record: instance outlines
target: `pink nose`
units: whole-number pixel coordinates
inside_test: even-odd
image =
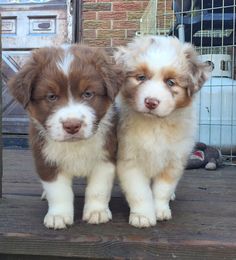
[[[148,109],[153,110],[159,105],[160,101],[154,98],[145,98],[145,105]]]
[[[80,130],[81,126],[81,121],[80,121],[76,119],[72,119],[65,121],[61,124],[63,124],[63,128],[66,132],[70,134],[74,134],[78,132]]]

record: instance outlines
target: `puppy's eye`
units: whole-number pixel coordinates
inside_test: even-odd
[[[142,82],[146,80],[148,78],[144,75],[138,75],[136,78],[137,80]]]
[[[46,98],[48,98],[46,99],[50,102],[55,102],[58,98],[58,96],[52,93],[48,93]]]
[[[93,92],[86,90],[88,91],[85,91],[82,95],[83,98],[89,100],[89,99],[93,98],[94,94]]]
[[[175,81],[171,79],[167,79],[166,81],[167,85],[171,87],[175,85]]]

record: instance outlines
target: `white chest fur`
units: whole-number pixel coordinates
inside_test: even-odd
[[[59,170],[65,173],[70,174],[74,176],[87,176],[99,161],[103,160],[106,156],[106,152],[103,147],[104,145],[104,138],[102,139],[95,135],[94,137],[90,139],[85,141],[71,142],[56,142],[52,140],[48,140],[46,144],[44,145],[43,150],[43,154],[47,162],[55,164],[59,167]]]
[[[128,114],[122,112],[123,116],[121,120],[121,126],[118,133],[119,141],[119,159],[122,159],[134,161],[136,165],[139,165],[148,175],[153,176],[158,172],[160,172],[174,160],[183,164],[188,154],[190,153],[194,143],[195,129],[196,125],[192,107],[189,107],[182,110],[177,111],[172,115],[165,118],[159,118],[144,116],[139,113],[133,113],[129,111]]]
[[[51,139],[47,139],[42,149],[43,156],[48,163],[56,164],[61,172],[75,176],[85,176],[89,175],[96,165],[107,157],[107,152],[104,147],[106,140],[107,136],[107,132],[111,126],[110,120],[112,116],[112,109],[107,114],[101,121],[98,129],[95,135],[88,139],[75,142],[58,142]]]

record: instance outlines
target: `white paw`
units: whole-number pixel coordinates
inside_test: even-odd
[[[129,220],[129,224],[130,224],[136,227],[140,228],[144,228],[156,225],[156,218],[152,216],[148,216],[142,215],[135,213],[130,213]]]
[[[73,216],[69,214],[55,214],[47,213],[44,219],[44,224],[47,228],[58,229],[64,229],[68,226],[72,225],[73,223]]]
[[[156,217],[158,221],[168,220],[172,218],[171,211],[168,204],[162,204],[164,205],[157,206],[156,209]]]
[[[84,210],[83,216],[83,220],[90,224],[96,224],[105,223],[112,219],[112,216],[111,211],[107,208],[108,209],[98,210]]]

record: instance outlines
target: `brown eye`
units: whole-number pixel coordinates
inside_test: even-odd
[[[89,100],[89,99],[93,98],[94,94],[93,92],[86,90],[88,91],[85,91],[82,95],[83,98]]]
[[[58,98],[58,96],[52,93],[48,93],[46,98],[48,98],[46,99],[50,102],[55,102]]]
[[[142,82],[146,80],[147,79],[145,75],[138,75],[136,78],[137,80]]]
[[[171,87],[175,85],[175,84],[174,80],[170,79],[167,79],[166,81],[167,85]]]

